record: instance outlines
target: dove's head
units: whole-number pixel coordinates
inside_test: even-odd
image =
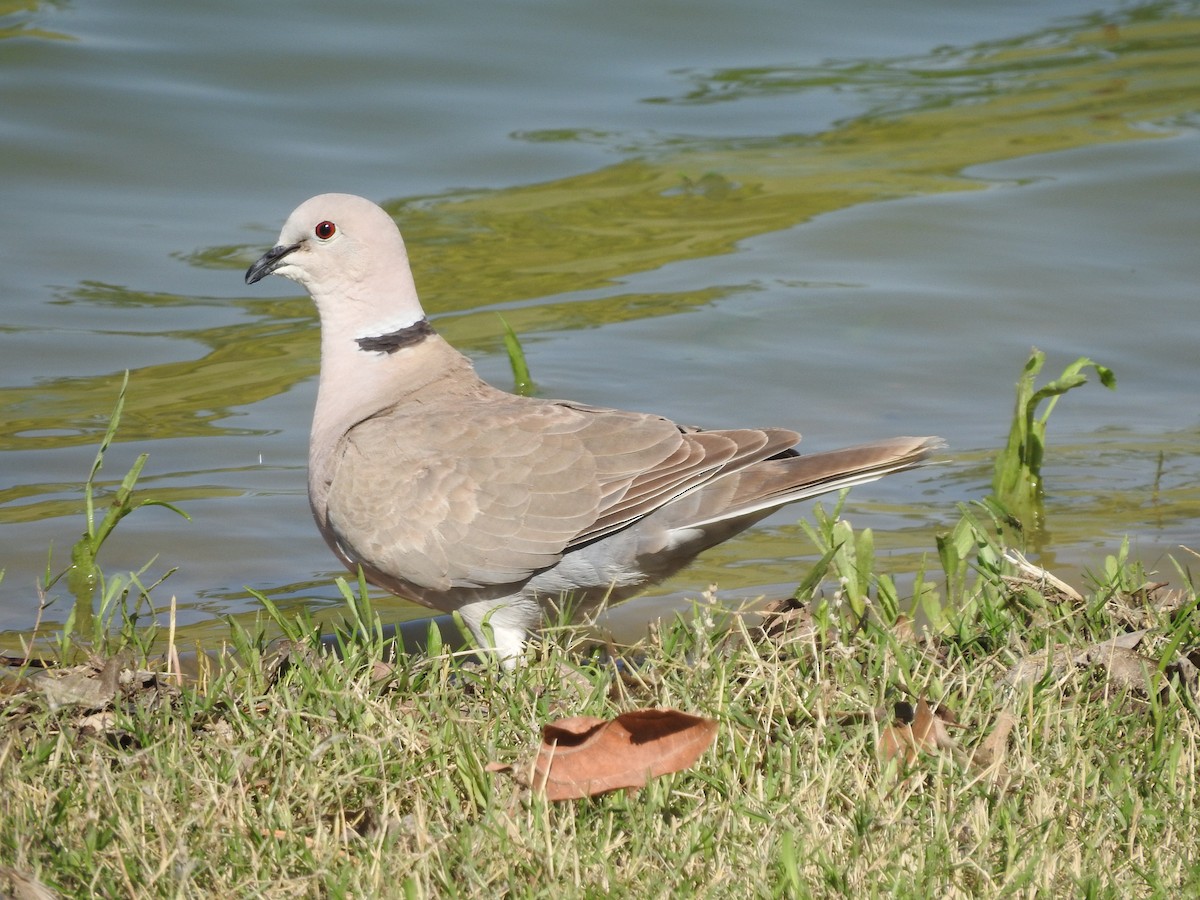
[[[416,293],[402,236],[391,217],[373,202],[354,195],[330,193],[312,197],[294,210],[284,224],[276,245],[246,270],[245,280],[250,285],[270,274],[278,274],[301,284],[311,295],[324,321],[354,322],[354,332],[377,334],[424,318]]]

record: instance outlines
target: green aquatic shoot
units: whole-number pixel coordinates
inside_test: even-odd
[[[1102,384],[1109,389],[1116,389],[1116,378],[1111,370],[1085,357],[1080,358],[1066,368],[1059,378],[1035,390],[1035,381],[1045,362],[1045,353],[1034,348],[1016,385],[1016,401],[1013,419],[1006,446],[996,457],[990,501],[1008,523],[1020,529],[1027,535],[1036,535],[1043,528],[1043,511],[1044,488],[1041,469],[1045,450],[1046,423],[1060,396],[1086,383],[1085,369],[1094,369]],[[1047,400],[1043,413],[1039,415],[1038,409]]]
[[[121,580],[106,585],[104,574],[97,560],[101,548],[120,522],[135,509],[148,506],[160,506],[171,510],[186,519],[191,519],[184,511],[167,502],[149,498],[134,498],[134,488],[148,457],[147,453],[140,454],[124,477],[120,486],[110,500],[102,518],[97,524],[98,487],[97,478],[102,468],[105,456],[116,435],[123,410],[129,379],[128,369],[124,375],[115,406],[95,457],[84,489],[86,530],[72,547],[70,567],[47,581],[47,589],[64,577],[75,602],[67,630],[89,635],[94,631],[93,603],[97,590],[101,591],[105,607],[111,607],[115,592],[138,584],[136,576],[131,576],[129,585]]]
[[[335,583],[344,601],[347,615],[334,634],[343,654],[352,644],[371,648],[371,652],[381,658],[386,656],[386,649],[391,642],[385,637],[385,631],[379,614],[375,611],[365,575],[360,565],[357,572],[356,591],[345,577],[335,577]]]
[[[793,595],[797,599],[802,599],[811,594],[831,569],[838,579],[841,591],[856,622],[861,621],[866,613],[874,580],[874,548],[872,531],[868,528],[856,533],[850,524],[839,516],[849,492],[843,490],[832,513],[827,513],[819,503],[813,509],[814,525],[802,520],[799,525],[823,553],[821,560]]]
[[[515,393],[521,396],[528,396],[532,395],[536,387],[531,377],[523,349],[517,334],[503,317],[498,315],[504,329],[504,341],[513,375]]]

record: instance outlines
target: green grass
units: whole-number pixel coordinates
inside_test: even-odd
[[[395,659],[363,585],[344,584],[346,625],[329,641],[304,617],[289,621],[264,597],[264,618],[249,632],[231,620],[226,661],[183,683],[128,612],[146,602],[145,591],[127,590],[100,610],[89,640],[58,640],[59,667],[0,666],[0,896],[32,878],[61,897],[462,897],[1187,896],[1200,892],[1200,822],[1198,818],[1200,611],[1189,571],[1178,566],[1168,591],[1119,551],[1097,563],[1090,584],[1065,589],[1002,545],[1007,524],[983,503],[964,509],[958,526],[938,538],[936,571],[887,573],[873,553],[872,536],[820,507],[808,532],[822,556],[787,606],[763,621],[699,607],[695,615],[653,627],[642,645],[621,651],[621,665],[580,644],[571,626],[554,626],[523,668],[506,675],[431,645],[427,654]],[[606,717],[643,707],[672,707],[719,721],[716,743],[693,767],[632,792],[550,804],[508,775],[485,771],[489,761],[529,766],[545,722],[574,714]],[[947,744],[925,747],[910,765],[882,758],[879,741],[921,699],[952,717]],[[1118,651],[1097,646],[1119,635],[1138,646]]]
[[[381,666],[382,643],[348,644],[340,656],[309,640],[290,646],[283,667],[264,666],[264,637],[242,635],[241,664],[201,683],[179,687],[160,675],[122,684],[101,712],[69,706],[53,710],[34,677],[10,681],[0,709],[0,860],[68,896],[714,896],[1036,894],[1130,896],[1188,895],[1200,887],[1200,824],[1195,813],[1200,731],[1172,635],[1194,648],[1199,627],[1194,591],[1154,620],[1145,686],[1113,687],[1102,668],[1083,668],[1011,689],[1003,677],[1018,657],[1048,647],[1073,648],[1123,632],[1120,616],[1154,606],[1096,585],[1083,623],[1053,594],[1032,614],[1027,591],[1000,582],[973,586],[970,616],[949,615],[943,635],[919,637],[875,614],[823,641],[757,638],[752,622],[718,633],[705,613],[655,631],[622,679],[557,634],[528,665],[507,676],[448,656],[406,657]],[[674,707],[719,719],[717,744],[691,770],[658,780],[639,792],[550,805],[484,765],[530,759],[542,724],[563,715],[606,715],[647,706]],[[929,752],[906,770],[880,761],[876,745],[894,702],[919,696],[952,710],[960,724],[951,734],[965,753]],[[969,755],[1006,709],[1017,721],[995,772],[970,765]]]

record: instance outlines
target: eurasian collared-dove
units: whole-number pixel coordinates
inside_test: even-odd
[[[700,552],[729,538],[783,505],[917,466],[942,442],[932,437],[901,437],[851,448],[802,456],[793,449],[800,434],[781,428],[700,431],[648,414],[512,395],[482,382],[469,361],[433,331],[420,305],[400,232],[385,210],[358,196],[328,193],[308,200],[291,213],[276,244],[246,271],[247,284],[274,273],[298,282],[309,291],[321,319],[321,371],[309,453],[309,497],[318,528],[336,555],[351,571],[361,566],[368,581],[431,608],[459,612],[481,644],[493,646],[507,666],[523,653],[526,636],[540,622],[543,603],[575,602],[580,609],[624,599],[681,569]]]

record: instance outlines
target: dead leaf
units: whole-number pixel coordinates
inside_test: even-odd
[[[1119,646],[1111,641],[1092,646],[1077,656],[1075,661],[1077,665],[1103,669],[1109,683],[1118,688],[1122,688],[1149,695],[1151,687],[1151,672],[1157,668],[1153,662],[1130,649]]]
[[[312,665],[317,657],[315,651],[305,643],[280,638],[269,646],[263,656],[261,664],[263,677],[268,687],[272,687],[277,684],[291,667],[299,663]]]
[[[978,744],[973,751],[971,761],[976,768],[987,769],[994,767],[998,769],[1002,767],[1007,748],[1007,741],[1016,721],[1015,716],[1008,710],[1002,710],[997,717],[995,724],[991,733]]]
[[[1036,683],[1048,675],[1057,680],[1073,668],[1073,663],[1068,651],[1051,649],[1027,654],[1012,665],[1001,679],[1002,683],[1016,688]]]
[[[376,660],[372,662],[370,669],[370,679],[372,683],[378,683],[391,678],[395,672],[395,667],[394,663],[383,660]]]
[[[947,751],[953,753],[957,748],[946,727],[947,723],[955,724],[952,714],[944,707],[932,709],[922,697],[914,708],[908,703],[896,703],[896,722],[881,733],[879,743],[880,754],[884,761],[901,757],[906,764],[913,764],[922,752]]]
[[[1165,672],[1169,677],[1177,678],[1180,685],[1187,695],[1195,696],[1197,692],[1197,687],[1200,682],[1200,671],[1187,656],[1179,654],[1173,662],[1167,666]]]
[[[1130,632],[1118,635],[1106,642],[1103,642],[1095,646],[1102,648],[1110,644],[1115,647],[1130,650],[1136,649],[1142,642],[1149,632],[1148,630],[1144,629],[1138,631]]]
[[[80,733],[90,735],[99,735],[110,731],[115,727],[116,717],[112,711],[107,710],[87,715],[79,721],[78,726]]]
[[[1184,589],[1172,589],[1168,582],[1149,582],[1127,593],[1115,592],[1106,605],[1106,609],[1115,620],[1133,628],[1161,627],[1173,620],[1178,622],[1178,617],[1196,606],[1198,601],[1194,592]]]
[[[30,873],[24,872],[8,866],[0,866],[0,896],[9,900],[57,900],[58,894]]]
[[[52,711],[66,706],[77,705],[87,709],[102,709],[108,706],[115,697],[121,668],[120,659],[113,657],[107,661],[102,669],[97,673],[89,667],[79,667],[72,671],[41,670],[30,679],[45,696]]]
[[[543,727],[543,741],[534,765],[533,789],[542,791],[549,800],[565,800],[592,796],[617,789],[643,787],[649,779],[690,767],[713,742],[717,729],[717,721],[672,710],[646,709],[625,713],[612,720],[584,717],[561,719]]]
[[[1075,652],[1070,648],[1054,647],[1025,656],[1011,667],[1003,678],[1004,682],[1015,688],[1038,682],[1048,674],[1059,680],[1074,670],[1097,667],[1105,671],[1110,684],[1147,694],[1150,690],[1150,673],[1155,667],[1150,660],[1135,652],[1148,633],[1145,629],[1118,635],[1109,640],[1093,644]]]
[[[771,601],[756,612],[762,617],[755,636],[761,642],[782,646],[789,643],[798,642],[806,644],[817,650],[822,643],[822,636],[813,616],[810,604],[789,597]],[[830,640],[836,640],[836,630],[831,628],[828,636]]]
[[[918,642],[919,636],[914,622],[911,617],[903,614],[899,614],[892,628],[893,637],[900,643],[907,644],[914,644]]]

